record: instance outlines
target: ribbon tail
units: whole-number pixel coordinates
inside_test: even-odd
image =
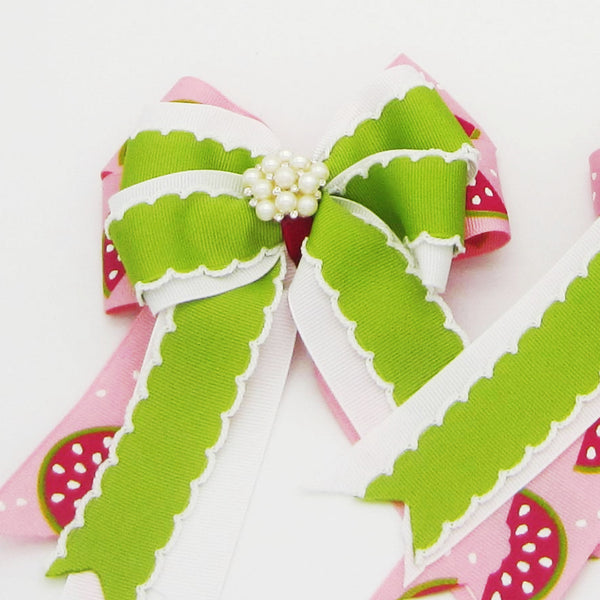
[[[417,275],[411,256],[391,230],[366,208],[350,201],[324,196],[309,239],[305,244],[304,255],[290,290],[290,303],[298,330],[317,367],[357,434],[362,436],[387,417],[462,350],[464,341],[447,308],[439,297],[425,288]]]
[[[458,599],[465,597],[491,599],[496,592],[505,597],[516,595],[530,584],[540,596],[552,600],[562,598],[590,557],[594,556],[597,543],[600,538],[600,524],[597,517],[597,499],[600,494],[600,480],[596,473],[582,471],[578,464],[596,435],[596,429],[599,423],[595,423],[591,428],[527,485],[526,489],[516,494],[460,541],[452,551],[430,565],[411,582],[405,569],[405,560],[400,560],[373,596],[371,600],[394,600],[411,597],[411,591],[431,589],[439,580],[453,581],[455,586],[446,588]],[[536,544],[536,549],[526,546],[527,553],[521,549],[527,544]]]
[[[117,430],[123,423],[126,407],[133,391],[154,322],[154,318],[148,310],[143,310],[133,323],[127,335],[81,399],[43,441],[0,490],[0,534],[23,537],[54,537],[71,519],[75,512],[74,503],[86,493],[91,485],[94,473],[98,466],[94,461],[91,453],[80,456],[71,455],[70,460],[57,463],[52,459],[60,449],[89,437],[88,433],[103,430]],[[87,471],[83,473],[73,470],[78,463],[84,464]],[[80,485],[77,489],[72,490],[67,487],[69,481]]]
[[[231,422],[227,442],[220,451],[211,477],[199,488],[197,498],[171,551],[164,556],[163,564],[152,587],[153,591],[163,594],[165,598],[184,597],[191,589],[200,598],[207,600],[219,600],[221,593],[270,436],[291,360],[295,339],[295,329],[286,300],[287,292],[284,291],[280,304],[274,313],[269,336],[261,347],[256,368],[247,383],[243,402]],[[189,569],[190,556],[203,569]]]
[[[155,582],[163,562],[178,542],[181,526],[189,517],[189,507],[197,501],[201,485],[213,477],[221,448],[231,434],[232,418],[240,407],[273,321],[273,313],[281,301],[285,268],[282,262],[259,280],[221,295],[178,305],[159,314],[139,382],[129,407],[125,427],[117,434],[107,465],[86,501],[80,507],[75,520],[64,532],[59,543],[59,557],[49,569],[50,576],[91,571],[97,575],[106,600],[132,600]],[[279,378],[275,388],[282,386]]]
[[[414,566],[410,578],[442,556],[550,465],[600,417],[599,388],[600,350],[596,333],[600,318],[597,298],[600,285],[600,222],[596,222],[545,278],[506,315],[388,418],[348,451],[345,461],[330,471],[336,475],[336,490],[344,488],[369,499],[405,501],[410,513]],[[558,501],[553,493],[536,503],[543,508]],[[545,521],[557,523],[549,509]],[[546,526],[558,536],[558,528]],[[413,555],[409,551],[407,569]]]

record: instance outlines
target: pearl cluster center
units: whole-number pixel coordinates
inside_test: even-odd
[[[278,153],[265,156],[257,166],[246,170],[243,174],[244,195],[250,198],[249,203],[255,210],[258,218],[264,221],[276,220],[281,221],[287,214],[293,219],[299,217],[310,217],[316,213],[321,195],[320,188],[324,186],[329,175],[328,168],[324,163],[310,160],[283,149]]]

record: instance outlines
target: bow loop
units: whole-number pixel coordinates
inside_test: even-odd
[[[260,278],[274,266],[281,249],[281,230],[276,224],[259,222],[243,197],[242,172],[255,163],[255,156],[272,148],[276,143],[270,131],[259,121],[222,109],[194,103],[176,104],[163,103],[146,115],[139,130],[127,142],[124,157],[122,189],[110,199],[111,212],[106,223],[107,236],[113,240],[140,303],[147,301],[155,313],[169,305],[222,293]]]
[[[465,193],[467,184],[477,173],[477,153],[462,127],[432,85],[410,65],[400,65],[387,70],[379,82],[369,88],[343,112],[332,128],[333,133],[326,136],[321,152],[333,177],[327,187],[328,191],[362,204],[385,222],[415,253],[424,283],[440,290],[444,290],[452,256],[464,251]]]

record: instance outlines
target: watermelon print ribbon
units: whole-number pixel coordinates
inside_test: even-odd
[[[102,597],[108,600],[142,597],[149,588],[167,597],[182,588],[199,589],[212,578],[202,597],[217,598],[268,436],[292,353],[295,328],[287,311],[286,288],[294,268],[285,256],[284,243],[292,256],[310,221],[260,222],[244,197],[240,174],[280,147],[268,127],[201,82],[185,79],[159,105],[151,110],[103,174],[104,189],[111,202],[104,243],[106,308],[111,313],[131,307],[135,296],[156,315],[155,324],[146,307],[134,323],[129,345],[124,344],[93,389],[106,391],[105,377],[118,375],[123,355],[149,340],[129,406],[110,415],[111,424],[121,426],[87,496],[79,497],[75,516],[54,508],[67,498],[61,491],[47,494],[52,478],[40,476],[40,497],[55,531],[66,525],[50,575],[70,574],[66,597]],[[492,144],[459,106],[447,107],[430,78],[402,57],[338,117],[314,154],[327,164],[330,175],[291,290],[291,303],[297,328],[341,407],[361,435],[409,397],[463,349],[461,334],[436,292],[444,289],[452,256],[492,250],[508,240],[508,223],[500,196]],[[76,411],[48,437],[29,463],[28,473],[48,449],[47,470],[58,466],[57,441],[83,417]],[[230,482],[248,448],[256,448],[241,501],[236,506]],[[178,557],[191,555],[206,559],[207,570],[180,576]],[[357,377],[342,382],[332,359]],[[17,474],[2,491],[12,494],[23,484]],[[68,437],[70,450],[87,451],[80,438]],[[198,541],[184,534],[190,525],[207,535]],[[234,521],[227,535],[209,524],[216,513],[219,527]],[[130,381],[117,396],[127,399]],[[213,546],[220,538],[228,538],[221,548]],[[261,411],[260,397],[270,401]]]

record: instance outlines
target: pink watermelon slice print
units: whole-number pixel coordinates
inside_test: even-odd
[[[585,473],[600,473],[600,419],[587,429],[584,435],[575,467],[575,470]]]
[[[103,278],[105,291],[105,295],[109,295],[115,288],[124,275],[125,271],[119,256],[114,245],[110,239],[103,235]]]
[[[499,216],[501,215],[506,216],[507,214],[504,204],[497,191],[484,174],[479,170],[476,176],[474,184],[467,187],[466,210],[480,212],[495,213]],[[473,140],[479,139],[481,133],[473,124],[466,120],[455,115],[455,117],[458,121],[467,135]]]
[[[55,531],[60,532],[74,517],[78,502],[91,488],[98,468],[107,458],[110,444],[117,430],[114,426],[79,431],[59,441],[48,453],[40,470],[38,482],[38,492],[41,506],[49,523]]]
[[[493,213],[498,216],[507,214],[503,203],[500,197],[492,185],[482,172],[478,172],[476,176],[474,184],[467,186],[466,207],[466,211],[476,211],[480,212]]]
[[[474,125],[468,121],[463,118],[459,117],[458,115],[454,115],[457,120],[465,132],[471,140],[479,139],[481,135],[481,131]]]
[[[450,591],[458,587],[458,580],[451,578],[449,579],[440,579],[432,580],[414,587],[406,591],[398,600],[407,600],[415,598],[422,598],[427,597],[444,592]]]
[[[563,569],[566,557],[567,547],[564,528],[557,514],[542,498],[528,490],[523,490],[514,497],[506,522],[510,529],[510,551],[497,571],[489,576],[481,600],[539,600],[547,596],[557,581]]]

